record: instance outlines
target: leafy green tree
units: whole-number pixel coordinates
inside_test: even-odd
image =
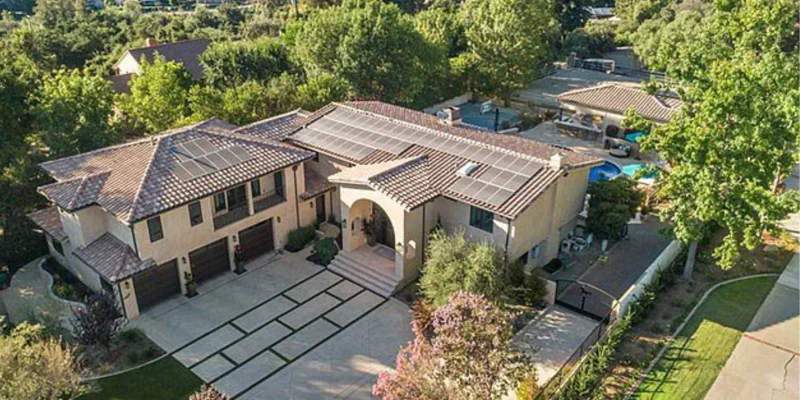
[[[636,188],[636,182],[625,177],[619,177],[612,180],[602,180],[590,183],[588,190],[590,196],[587,223],[587,228],[601,239],[619,240],[627,233],[627,223],[635,214],[641,203],[643,195]]]
[[[54,338],[44,337],[42,326],[23,323],[11,329],[9,334],[0,333],[0,373],[3,383],[0,387],[0,398],[12,400],[57,400],[65,398],[75,398],[90,391],[90,386],[81,383],[81,377],[72,347]],[[6,329],[2,320],[0,317],[0,328]]]
[[[282,80],[277,78],[268,84],[264,85],[255,81],[248,81],[238,86],[223,90],[205,86],[194,86],[190,92],[190,102],[194,120],[201,120],[213,117],[217,117],[234,124],[241,125],[264,119],[282,112],[288,111],[295,103],[293,96],[293,81]],[[291,85],[292,90],[288,90]]]
[[[430,9],[420,12],[414,16],[414,22],[416,30],[429,42],[442,47],[447,52],[448,56],[453,57],[466,50],[466,43],[464,37],[464,29],[463,22],[455,12],[441,8],[430,8]]]
[[[272,38],[266,38],[253,41],[227,42],[214,44],[201,55],[200,61],[204,68],[205,80],[211,85],[218,87],[230,87],[237,86],[247,81],[252,80],[265,83],[271,79],[289,71],[291,67],[286,50],[281,42]]]
[[[584,26],[589,19],[589,13],[586,7],[592,5],[593,1],[581,0],[558,0],[554,2],[554,11],[560,26],[563,32],[571,32],[576,29]]]
[[[297,87],[297,103],[298,107],[308,110],[316,110],[329,103],[339,101],[347,100],[350,96],[351,89],[348,82],[343,79],[331,74],[321,74],[311,78],[305,83]]]
[[[653,122],[639,115],[635,108],[632,107],[626,111],[623,118],[621,122],[622,127],[636,131],[643,132],[648,134],[652,131],[654,124]]]
[[[397,6],[376,0],[345,0],[341,6],[312,11],[305,20],[287,28],[288,36],[285,40],[290,43],[293,55],[309,79],[323,73],[329,73],[346,80],[351,86],[356,97],[377,99],[407,105],[426,105],[432,98],[439,99],[438,89],[445,80],[447,69],[446,53],[443,49],[428,42],[414,28],[413,21],[401,13]]]
[[[112,144],[118,140],[109,122],[112,109],[113,91],[109,82],[101,76],[85,74],[77,70],[68,70],[61,69],[45,77],[34,100],[36,121],[35,125],[43,143],[48,146],[53,157],[62,157],[92,150]]]
[[[181,64],[172,61],[168,62],[161,56],[156,56],[152,64],[143,58],[140,63],[141,67],[141,74],[132,78],[130,84],[131,93],[120,97],[120,108],[144,126],[148,133],[156,133],[180,125],[190,112],[189,101],[189,91],[192,81],[190,75]]]
[[[466,32],[469,51],[475,55],[476,65],[479,76],[477,84],[480,91],[487,94],[496,95],[508,100],[514,90],[522,88],[551,60],[554,39],[558,32],[558,25],[554,17],[551,3],[545,0],[466,0],[463,11],[467,27]]]
[[[425,299],[437,306],[445,304],[450,296],[459,291],[467,291],[485,296],[492,301],[499,299],[505,283],[505,273],[503,260],[497,250],[492,244],[484,242],[478,243],[467,240],[462,230],[450,236],[444,230],[440,229],[432,232],[427,251],[427,259],[420,282],[421,291]]]

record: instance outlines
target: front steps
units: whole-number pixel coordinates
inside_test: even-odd
[[[356,259],[346,252],[340,251],[328,266],[330,270],[354,282],[383,296],[388,297],[397,290],[400,281],[396,278],[368,266]]]

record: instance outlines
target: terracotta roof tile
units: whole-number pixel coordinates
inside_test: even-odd
[[[63,228],[58,209],[55,207],[50,207],[43,209],[27,214],[27,217],[31,220],[48,234],[57,240],[62,241],[68,238]]]
[[[283,140],[292,132],[295,127],[295,123],[299,118],[299,110],[295,110],[284,114],[260,121],[255,122],[235,129],[234,132],[239,133],[252,135],[266,139],[279,140]]]
[[[327,179],[311,169],[307,167],[304,170],[305,191],[299,195],[301,200],[306,200],[317,196],[323,193],[334,189],[336,187],[329,183]]]
[[[112,283],[122,280],[155,265],[155,263],[150,259],[142,261],[130,247],[122,242],[110,233],[105,233],[88,245],[76,249],[72,252],[83,261]]]
[[[590,108],[622,114],[633,107],[642,117],[661,123],[668,122],[681,106],[681,100],[672,97],[648,95],[641,87],[626,86],[615,84],[607,84],[594,87],[569,91],[558,96],[558,100],[564,103],[581,105]]]
[[[189,72],[194,80],[198,80],[202,79],[204,75],[204,71],[199,59],[200,55],[203,54],[209,45],[208,39],[195,39],[193,40],[187,40],[170,43],[159,44],[154,46],[131,49],[128,52],[134,57],[137,62],[144,56],[148,62],[153,63],[155,53],[159,53],[166,61],[172,61],[183,64],[184,68]]]

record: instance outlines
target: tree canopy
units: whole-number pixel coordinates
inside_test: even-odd
[[[189,91],[192,81],[191,76],[182,65],[173,61],[167,61],[161,56],[156,55],[152,63],[143,58],[140,63],[141,67],[141,74],[133,76],[130,82],[130,95],[122,95],[120,103],[121,109],[142,124],[149,133],[156,133],[180,125],[189,114]]]
[[[685,242],[698,241],[709,223],[725,228],[726,234],[723,245],[714,250],[720,266],[727,268],[736,262],[741,247],[752,249],[759,242],[763,229],[771,229],[790,212],[800,209],[797,192],[780,192],[778,182],[789,175],[798,160],[796,151],[799,127],[797,117],[800,113],[800,65],[795,61],[798,50],[798,31],[796,27],[796,4],[790,0],[732,0],[714,3],[714,12],[700,27],[700,34],[687,40],[693,51],[678,54],[680,65],[692,65],[691,60],[704,60],[685,71],[676,71],[677,78],[682,78],[683,107],[670,123],[656,129],[645,142],[645,148],[656,150],[669,164],[659,180],[661,192],[669,201],[661,215],[671,223],[677,237]]]

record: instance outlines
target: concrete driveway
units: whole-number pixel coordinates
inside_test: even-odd
[[[199,287],[200,295],[192,299],[176,298],[148,311],[131,324],[144,330],[150,338],[203,380],[231,398],[242,399],[318,399],[341,398],[370,399],[372,386],[379,371],[393,368],[396,354],[412,337],[408,307],[394,299],[387,299],[304,259],[305,252],[265,259],[261,265],[248,265],[248,272],[241,276],[228,274]]]
[[[706,396],[705,400],[737,400],[754,399],[795,400],[800,398],[800,306],[797,301],[800,296],[800,256],[796,253],[757,313]]]

